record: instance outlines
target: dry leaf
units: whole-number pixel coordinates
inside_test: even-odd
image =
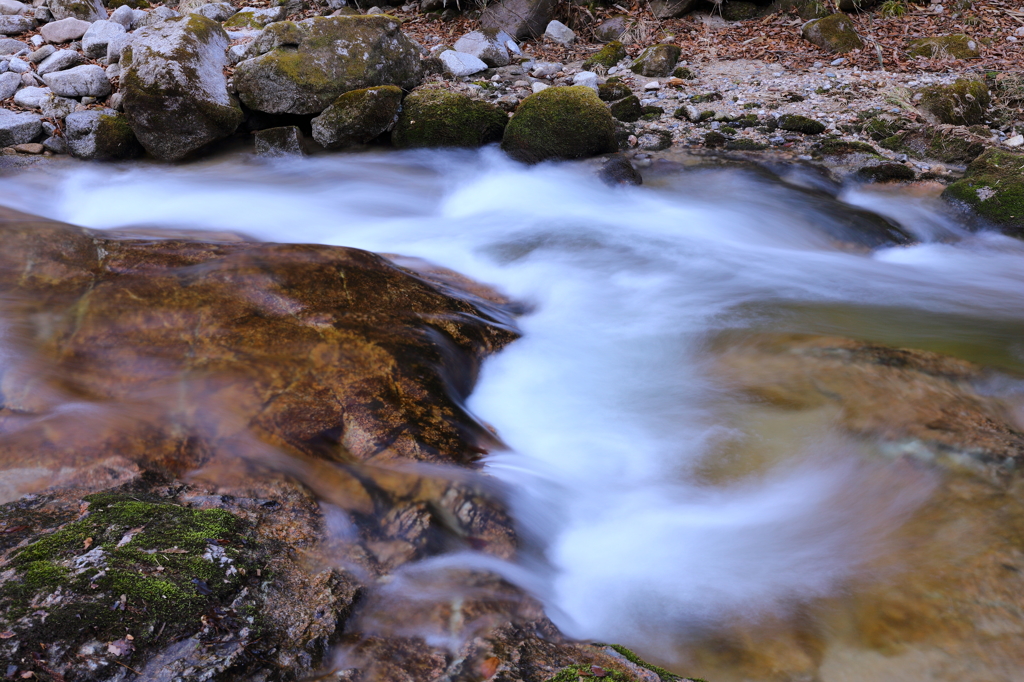
[[[500,664],[500,660],[496,657],[490,657],[481,664],[480,672],[485,679],[489,679],[495,675]]]
[[[11,638],[15,636],[14,632],[10,630],[0,633],[0,639],[7,639]]]
[[[107,650],[111,655],[118,657],[131,653],[135,648],[132,643],[126,639],[121,639],[108,643]]]
[[[84,541],[83,545],[84,549],[88,549],[92,544],[93,542],[93,538],[91,537],[87,537]]]

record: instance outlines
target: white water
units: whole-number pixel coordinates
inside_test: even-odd
[[[798,194],[778,185],[723,172],[685,175],[655,187],[608,189],[581,166],[523,167],[488,152],[357,155],[262,164],[222,161],[182,167],[94,166],[0,178],[0,203],[97,229],[138,225],[237,230],[264,240],[318,242],[421,257],[495,286],[534,308],[520,322],[525,336],[487,363],[469,407],[497,429],[512,450],[492,456],[489,470],[513,487],[513,511],[525,534],[536,540],[544,558],[526,562],[514,576],[545,600],[554,621],[570,635],[637,644],[669,661],[676,633],[740,613],[756,614],[839,589],[873,554],[885,550],[884,536],[921,493],[888,489],[834,437],[811,439],[800,462],[730,485],[711,485],[697,473],[701,464],[739,434],[728,424],[733,398],[705,374],[705,343],[716,330],[753,324],[782,304],[853,304],[959,315],[966,319],[1024,321],[1024,243],[993,234],[968,235],[924,202],[850,191],[847,201],[889,214],[921,238],[951,240],[861,254],[839,249],[820,230],[822,213],[808,214]]]

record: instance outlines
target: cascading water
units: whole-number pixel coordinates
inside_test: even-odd
[[[524,336],[486,364],[469,406],[496,429],[510,450],[491,454],[487,469],[510,486],[513,515],[537,551],[504,572],[541,597],[556,624],[571,636],[629,643],[665,662],[681,661],[680,642],[740,618],[778,617],[811,600],[834,598],[881,556],[894,551],[889,532],[926,500],[935,483],[928,475],[901,477],[825,424],[783,441],[777,461],[719,476],[708,473],[715,461],[752,447],[737,397],[709,369],[709,346],[722,331],[780,329],[857,335],[943,350],[950,342],[977,360],[998,357],[1005,368],[1024,369],[1024,351],[1016,335],[1024,323],[1024,243],[992,233],[968,233],[929,200],[849,189],[837,201],[759,176],[721,169],[666,174],[642,188],[607,188],[586,167],[563,164],[524,168],[487,149],[478,152],[371,154],[263,163],[221,160],[175,168],[147,166],[61,167],[0,179],[0,198],[14,208],[94,228],[157,227],[238,231],[261,240],[328,243],[422,258],[492,285],[530,308],[520,321]],[[874,250],[839,246],[833,238],[855,205],[889,216],[921,243]]]

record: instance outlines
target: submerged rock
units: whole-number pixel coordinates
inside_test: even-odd
[[[312,120],[312,135],[317,142],[328,149],[336,149],[369,143],[391,128],[396,121],[402,102],[402,90],[395,86],[382,86],[351,91],[342,95],[318,116]]]
[[[507,125],[501,147],[513,158],[530,163],[558,159],[578,159],[618,151],[613,119],[607,108],[592,89],[584,86],[572,86],[546,89],[523,100]]]
[[[463,94],[436,88],[425,87],[410,94],[403,103],[401,112],[392,134],[392,143],[399,148],[448,147],[477,147],[500,141],[509,119],[506,113],[498,107],[489,103],[473,99]]]
[[[123,109],[134,133],[147,152],[162,160],[178,160],[234,132],[242,120],[242,109],[229,94],[223,70],[227,63],[225,52],[229,39],[220,25],[198,14],[191,14],[186,17],[175,17],[136,31],[134,42],[123,49],[121,61],[120,91],[123,95]]]
[[[320,113],[341,95],[351,90],[391,84],[407,90],[420,83],[422,72],[418,48],[400,31],[398,21],[386,15],[354,15],[333,17],[317,17],[298,22],[283,21],[269,25],[251,45],[249,55],[256,55],[239,63],[234,78],[240,99],[249,107],[261,112],[303,114]]]
[[[982,216],[1000,227],[1009,234],[1024,238],[1024,154],[990,148],[970,163],[963,178],[948,186],[942,196],[959,201],[974,209]]]

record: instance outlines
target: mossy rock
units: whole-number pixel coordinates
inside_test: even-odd
[[[620,121],[627,122],[634,122],[640,119],[644,112],[638,97],[634,95],[629,96],[611,104],[609,110],[614,118]]]
[[[450,147],[473,148],[500,141],[506,126],[509,122],[507,114],[495,105],[470,98],[466,95],[437,88],[423,88],[412,93],[405,100],[392,134],[392,142],[397,148]]]
[[[655,106],[649,105],[641,107],[641,118],[646,121],[654,121],[660,119],[663,114],[665,113],[663,108]]]
[[[672,76],[678,78],[685,80],[694,80],[696,77],[694,73],[687,67],[678,67],[672,71]]]
[[[238,64],[234,79],[241,100],[251,109],[268,113],[318,114],[325,109],[341,95],[351,90],[386,85],[395,85],[405,90],[415,87],[421,81],[422,71],[419,49],[399,30],[399,20],[382,14],[332,17],[316,17],[298,22],[285,21],[269,24],[251,45],[248,53],[257,55]]]
[[[642,129],[636,133],[638,148],[645,151],[660,151],[669,148],[672,144],[672,136],[671,131],[655,129]]]
[[[821,18],[828,16],[830,12],[828,6],[820,0],[778,0],[775,4],[780,12],[784,12],[795,11],[802,20],[806,21]]]
[[[760,120],[756,114],[746,114],[733,120],[731,123],[735,128],[749,128],[759,126]]]
[[[981,81],[961,78],[950,85],[936,85],[920,90],[921,97],[917,107],[935,122],[956,125],[973,125],[981,123],[984,118],[984,113],[990,103],[987,85]]]
[[[283,7],[258,8],[250,7],[245,7],[234,14],[223,23],[224,28],[233,30],[246,29],[262,29],[272,23],[283,20],[285,16]]]
[[[552,159],[575,159],[618,151],[612,114],[591,88],[582,86],[548,88],[523,100],[505,130],[502,148],[515,159],[531,163]]]
[[[92,22],[107,18],[106,10],[101,0],[49,0],[47,6],[55,21],[67,18],[74,18]]]
[[[583,65],[585,69],[598,65],[608,68],[614,66],[627,56],[626,50],[621,42],[616,40],[608,43],[597,52],[585,61]]]
[[[902,131],[893,136],[882,141],[880,145],[893,151],[907,154],[916,158],[929,159],[950,163],[969,163],[983,153],[987,145],[987,138],[973,134],[970,130],[960,126],[941,125],[922,127],[907,131]]]
[[[108,9],[116,9],[122,6],[127,6],[133,9],[147,9],[152,5],[146,0],[108,0],[107,5]]]
[[[87,110],[73,112],[65,118],[65,137],[70,153],[77,157],[92,160],[116,160],[134,158],[142,154],[142,149],[125,116],[108,110],[104,111]]]
[[[690,101],[693,103],[704,103],[716,101],[721,101],[723,98],[722,94],[718,92],[711,92],[707,93],[703,93],[690,96]]]
[[[867,182],[880,183],[910,181],[915,180],[915,174],[912,169],[902,164],[891,162],[886,162],[878,164],[862,167],[854,174],[856,178]]]
[[[664,77],[670,74],[679,60],[682,51],[678,46],[669,44],[659,44],[647,48],[634,63],[631,69],[634,73],[648,77]]]
[[[985,218],[999,226],[1007,233],[1019,237],[1024,236],[1024,154],[989,148],[969,165],[963,179],[949,185],[943,193],[944,197],[962,202],[972,208]]]
[[[913,125],[910,121],[901,117],[896,117],[889,115],[879,115],[874,117],[864,124],[862,131],[875,141],[880,142],[895,135]]]
[[[725,149],[733,151],[762,151],[767,149],[768,145],[748,138],[737,139],[731,140],[725,144]]]
[[[825,17],[808,21],[802,29],[802,34],[805,39],[829,52],[836,53],[845,53],[864,47],[864,43],[856,31],[853,22],[846,14],[836,13]]]
[[[35,657],[40,654],[47,668],[71,672],[84,666],[79,655],[95,641],[98,655],[87,664],[97,679],[107,679],[121,668],[112,658],[126,665],[142,667],[151,654],[169,644],[187,637],[213,638],[213,634],[203,635],[212,619],[236,621],[224,629],[261,628],[251,595],[264,562],[262,549],[254,545],[250,529],[238,518],[222,509],[192,509],[134,494],[103,493],[84,497],[88,507],[83,516],[11,553],[0,586],[0,629],[6,630],[5,651],[8,663],[30,670],[37,667]],[[14,512],[9,504],[2,506],[0,514]],[[111,656],[108,643],[122,651]]]
[[[713,148],[723,147],[729,140],[724,134],[716,131],[712,131],[705,134],[704,139],[704,144],[706,147]]]
[[[372,88],[353,90],[342,95],[317,117],[312,120],[312,136],[319,144],[329,149],[336,149],[368,143],[390,129],[396,120],[401,105],[403,93],[397,86],[380,86]]]
[[[908,52],[910,56],[915,57],[919,56],[938,59],[975,59],[980,58],[977,42],[963,34],[928,37],[910,41]]]
[[[728,21],[738,21],[747,20],[758,17],[762,14],[762,8],[753,2],[748,2],[744,0],[727,0],[721,4],[721,14],[722,18]]]
[[[792,114],[789,114],[778,117],[778,127],[784,130],[801,133],[807,135],[815,135],[823,133],[826,129],[826,126],[820,122],[804,116]]]
[[[599,98],[604,101],[612,102],[630,96],[632,92],[630,88],[618,82],[612,83],[599,84],[598,91]]]
[[[845,140],[841,138],[833,137],[822,141],[814,146],[813,151],[825,156],[842,156],[854,154],[866,154],[872,156],[878,156],[877,150],[870,144],[858,141]]]

